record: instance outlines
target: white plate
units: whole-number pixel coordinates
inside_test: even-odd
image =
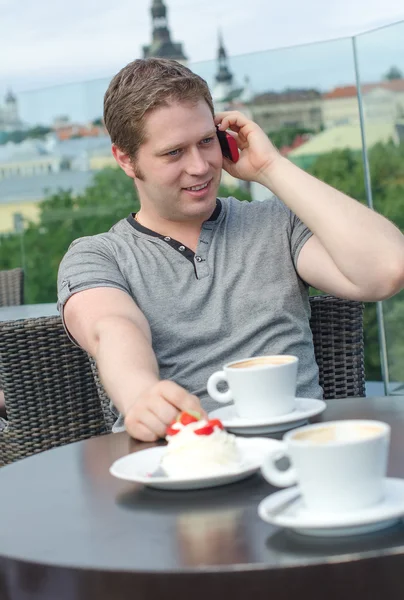
[[[295,398],[295,409],[291,412],[280,416],[269,418],[262,418],[250,419],[239,417],[236,412],[234,405],[227,406],[218,408],[209,414],[209,418],[219,418],[226,429],[235,433],[254,434],[261,434],[272,433],[286,430],[306,423],[307,419],[319,414],[325,410],[326,406],[325,402],[317,399],[303,398]]]
[[[241,467],[236,471],[230,471],[224,474],[201,478],[196,477],[176,478],[165,476],[156,476],[152,475],[159,467],[161,458],[166,450],[166,446],[160,446],[132,453],[115,461],[110,468],[110,473],[117,478],[139,483],[155,488],[175,490],[186,490],[212,487],[235,482],[245,478],[260,469],[261,464],[267,453],[280,443],[275,440],[263,438],[251,438],[247,439],[237,438],[236,442],[242,457]]]
[[[274,493],[267,497],[259,504],[258,511],[259,516],[265,521],[278,526],[283,527],[304,535],[323,537],[336,537],[356,535],[376,531],[392,525],[401,519],[404,514],[404,479],[386,478],[384,482],[385,492],[384,499],[376,505],[358,510],[342,513],[323,513],[306,509],[296,486]]]

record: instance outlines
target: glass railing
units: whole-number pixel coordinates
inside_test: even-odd
[[[228,68],[234,79],[229,87],[216,82],[217,61],[190,64],[191,68],[207,80],[212,90],[217,110],[233,106],[244,111],[257,121],[283,154],[302,168],[365,203],[369,203],[364,164],[369,163],[372,200],[375,208],[404,230],[404,61],[404,22],[369,34],[330,42],[250,54],[228,58]],[[139,206],[132,182],[116,165],[110,151],[110,142],[102,122],[103,97],[110,78],[20,93],[9,124],[0,128],[0,270],[23,265],[26,275],[26,303],[55,302],[57,268],[71,241],[81,236],[103,232]],[[380,305],[368,303],[365,310],[365,339],[367,380],[381,381],[382,371],[389,393],[397,393],[404,379],[404,342],[400,333],[404,328],[404,297],[402,293]],[[256,185],[234,190],[237,182],[224,174],[221,193],[246,198],[264,199],[269,193]],[[362,83],[362,105],[358,104],[357,77]],[[363,132],[367,141],[364,149],[362,144]],[[357,51],[357,67],[355,71],[355,46]],[[365,123],[361,129],[361,113]]]
[[[375,209],[395,223],[404,232],[404,21],[393,26],[388,27],[359,36],[354,43],[357,55],[358,70],[361,82],[360,104],[362,109],[364,123],[365,153],[369,167],[370,199]],[[371,348],[376,348],[376,339],[379,337],[382,369],[387,391],[391,394],[404,394],[404,338],[402,333],[404,325],[404,291],[394,297],[378,305],[379,329],[369,329]],[[374,349],[372,354],[368,351],[368,360],[376,365],[378,356]]]

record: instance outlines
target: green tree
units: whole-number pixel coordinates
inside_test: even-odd
[[[290,146],[297,136],[307,134],[314,134],[314,131],[306,128],[292,126],[294,127],[284,127],[280,129],[270,132],[266,132],[268,136],[274,145],[279,149],[285,146]]]
[[[48,127],[38,125],[26,131],[18,130],[7,132],[2,132],[2,135],[0,137],[0,145],[10,142],[18,144],[29,138],[43,139],[46,135],[52,131],[52,129]]]
[[[43,138],[53,130],[49,127],[38,125],[26,131],[26,137],[29,138]]]
[[[384,76],[383,78],[387,80],[392,80],[401,79],[403,78],[403,74],[401,70],[397,67],[396,66],[392,66],[389,70]]]

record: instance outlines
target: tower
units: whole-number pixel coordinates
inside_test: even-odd
[[[143,47],[144,58],[157,57],[173,59],[183,64],[187,64],[187,58],[183,51],[181,43],[176,43],[172,42],[170,32],[168,27],[167,10],[163,0],[153,0],[151,9],[152,21],[152,44]]]
[[[16,97],[10,89],[5,97],[3,106],[0,107],[0,116],[1,126],[5,129],[9,131],[20,128],[21,122],[19,116],[18,106],[18,102]]]
[[[225,49],[221,32],[219,30],[217,63],[218,68],[215,79],[212,95],[217,110],[223,110],[227,102],[231,100],[233,94],[234,88],[233,76],[229,69],[228,64],[227,54]]]

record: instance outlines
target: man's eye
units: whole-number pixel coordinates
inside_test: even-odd
[[[213,140],[215,138],[211,137],[210,137],[203,139],[201,142],[201,144],[205,145],[210,144]]]
[[[168,156],[172,156],[174,157],[179,155],[181,151],[180,149],[175,149],[177,150],[173,150],[167,153]]]

